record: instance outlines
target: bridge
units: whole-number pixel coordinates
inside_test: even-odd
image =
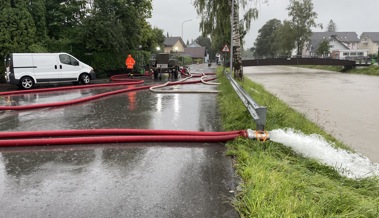
[[[242,61],[243,66],[253,66],[276,65],[320,65],[339,66],[343,66],[345,71],[356,67],[357,66],[369,66],[367,59],[365,60],[361,60],[361,61],[357,63],[356,61],[350,60],[345,60],[326,58],[300,58],[297,57],[293,58],[278,58],[256,59],[246,59]],[[366,63],[361,63],[364,61]]]

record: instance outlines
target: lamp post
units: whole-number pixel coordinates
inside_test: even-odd
[[[183,26],[185,22],[188,22],[193,20],[191,19],[187,20],[186,20],[182,22],[182,36],[181,36],[183,41],[184,41],[183,36]]]
[[[232,0],[231,19],[231,35],[230,52],[230,75],[232,75],[233,71],[233,34],[234,28],[233,24],[234,18],[234,0]],[[224,67],[226,65],[225,63]]]

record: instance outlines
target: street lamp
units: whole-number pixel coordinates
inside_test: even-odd
[[[183,35],[183,26],[185,22],[188,22],[193,20],[191,19],[183,21],[182,26],[182,39],[184,42]]]
[[[156,47],[157,53],[160,51],[160,47],[158,46]]]

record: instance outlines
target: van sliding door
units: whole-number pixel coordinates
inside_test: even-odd
[[[33,54],[33,60],[34,64],[37,68],[34,69],[34,74],[37,81],[37,83],[46,82],[59,81],[61,77],[59,68],[57,67],[58,63],[57,56],[52,54],[44,54],[40,53],[42,54]]]

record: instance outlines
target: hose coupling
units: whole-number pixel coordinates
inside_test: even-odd
[[[250,139],[259,141],[263,141],[263,142],[267,140],[270,140],[269,133],[267,131],[261,130],[257,130],[247,129],[247,137]]]

